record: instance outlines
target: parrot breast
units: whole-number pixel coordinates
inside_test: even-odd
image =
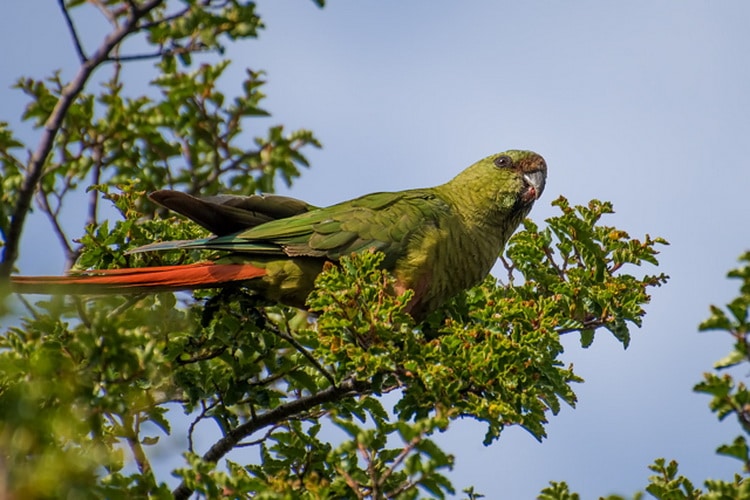
[[[405,256],[397,262],[394,271],[401,288],[414,290],[414,296],[409,306],[409,313],[418,318],[435,309],[460,292],[481,282],[487,275],[497,259],[499,253],[510,234],[496,228],[471,228],[454,221],[444,226],[430,226],[414,237]]]

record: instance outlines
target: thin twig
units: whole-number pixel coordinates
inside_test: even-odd
[[[334,377],[314,358],[310,352],[289,334],[277,330],[275,333],[281,338],[287,341],[311,363],[318,371],[322,375],[328,380],[331,385],[335,387],[336,383]]]
[[[65,21],[74,43],[80,62],[83,64],[88,60],[86,55],[74,24],[69,12],[65,4],[64,0],[58,0],[59,6],[63,14]]]
[[[386,498],[395,498],[404,492],[416,486],[419,481],[404,481],[399,487],[392,491],[387,493]],[[423,479],[424,474],[421,474],[419,480]]]
[[[499,255],[499,259],[503,265],[507,272],[508,280],[508,285],[512,285],[514,282],[514,274],[513,274],[515,267],[512,263],[507,260],[504,255]]]
[[[102,144],[98,143],[94,148],[92,159],[94,163],[91,182],[93,186],[98,186],[101,180],[102,162]],[[91,226],[95,225],[97,222],[99,191],[96,189],[91,189],[89,196],[88,213],[86,225]]]
[[[142,446],[138,438],[140,430],[140,416],[136,414],[134,423],[132,415],[125,414],[123,417],[122,427],[125,434],[125,438],[130,448],[139,471],[143,476],[151,475],[152,471],[150,463]]]
[[[604,318],[594,317],[594,318],[585,320],[581,322],[582,326],[578,327],[562,328],[556,329],[555,332],[559,335],[575,332],[579,332],[583,330],[597,329],[604,326],[615,318],[610,317]]]
[[[53,228],[53,230],[65,252],[66,258],[66,269],[69,268],[72,263],[70,261],[74,251],[68,241],[68,238],[59,222],[55,212],[50,205],[47,192],[39,191],[37,197],[39,203],[43,211],[48,218]]]
[[[118,26],[117,16],[116,13],[109,9],[103,0],[89,0],[89,3],[93,4],[105,18],[111,24],[116,27]],[[137,11],[137,6],[129,2],[132,11]]]
[[[186,53],[190,53],[210,50],[210,48],[204,44],[192,39],[184,46],[174,45],[170,48],[165,48],[164,44],[160,44],[158,50],[150,53],[134,54],[107,58],[107,62],[119,62],[149,60],[154,58],[181,54]],[[183,17],[189,12],[190,8],[186,8],[174,14],[149,23],[142,24],[136,28],[134,32],[142,32]]]
[[[125,301],[114,309],[112,311],[108,316],[111,317],[115,317],[119,315],[125,311],[144,298],[145,294],[143,293],[132,295],[128,295]]]
[[[396,458],[391,466],[383,473],[378,482],[379,486],[382,486],[385,482],[391,475],[401,464],[413,449],[420,443],[422,439],[422,435],[420,435],[413,438],[410,442],[406,444],[402,450]]]
[[[210,405],[206,405],[205,401],[201,400],[202,411],[191,423],[188,430],[188,451],[194,452],[193,434],[198,423],[204,419],[208,411],[216,407],[218,403],[214,403]]]
[[[377,479],[377,472],[375,466],[374,452],[368,451],[363,443],[358,443],[358,448],[363,458],[367,463],[367,469],[372,483],[371,486],[370,496],[373,498],[380,498],[380,483]]]
[[[105,62],[123,63],[124,62],[138,61],[149,60],[165,56],[171,53],[161,48],[156,51],[151,53],[135,54],[112,57],[109,57]]]
[[[75,305],[78,314],[81,320],[83,325],[88,329],[92,329],[92,324],[91,319],[85,309],[82,298],[77,297],[73,297],[73,301]]]
[[[190,11],[190,7],[187,7],[171,15],[163,17],[164,18],[154,21],[144,23],[137,27],[136,31],[141,32],[166,23],[173,21],[182,17]]]
[[[545,246],[544,249],[544,253],[547,258],[549,263],[555,270],[558,276],[561,280],[565,281],[566,276],[564,272],[558,265],[554,260],[554,256],[552,251],[549,247]]]
[[[16,294],[17,299],[23,304],[27,311],[35,320],[39,320],[39,316],[37,312],[25,296],[21,294]]]
[[[270,428],[262,437],[256,440],[247,442],[241,442],[236,444],[234,448],[239,448],[246,447],[255,446],[259,444],[268,439],[275,430],[283,426],[283,424],[277,423]]]
[[[178,365],[182,366],[208,360],[214,359],[220,356],[226,352],[228,346],[223,346],[215,350],[211,351],[204,354],[197,355],[186,359],[182,359],[178,357],[175,361]]]
[[[283,371],[278,373],[262,379],[252,382],[248,382],[249,387],[261,387],[266,386],[277,381],[286,377],[292,371]],[[245,400],[241,400],[242,403],[246,403],[255,400],[252,398]]]

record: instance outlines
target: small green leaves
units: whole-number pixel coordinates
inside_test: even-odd
[[[750,332],[750,323],[748,319],[750,306],[750,251],[740,257],[742,265],[728,273],[729,278],[741,280],[739,295],[727,304],[726,311],[714,305],[710,306],[710,316],[699,325],[700,331],[724,331],[734,339],[734,348],[729,354],[715,363],[715,369],[726,369],[750,361],[750,344],[747,337]],[[694,391],[711,395],[710,408],[721,421],[731,414],[735,416],[745,433],[750,433],[750,392],[744,383],[735,381],[731,375],[725,374],[721,377],[712,373],[705,373],[703,381],[694,386]],[[743,461],[745,471],[750,470],[745,437],[740,435],[732,444],[719,446],[718,453],[734,457]]]
[[[695,489],[692,483],[684,476],[677,476],[678,468],[677,462],[671,461],[667,464],[663,458],[659,458],[648,468],[657,474],[650,477],[650,484],[646,487],[646,491],[655,497],[661,499],[682,499],[689,500],[701,498],[701,490]]]
[[[16,194],[23,181],[23,164],[20,158],[12,151],[23,147],[22,143],[16,139],[13,133],[9,128],[7,122],[0,121],[0,171],[2,175],[0,179],[0,246],[3,246],[9,226],[10,218],[16,198]]]
[[[745,476],[750,470],[750,449],[747,442],[746,434],[750,433],[750,392],[744,383],[738,382],[728,373],[721,375],[705,372],[704,380],[694,386],[694,391],[711,396],[709,407],[721,421],[730,416],[735,416],[744,434],[737,437],[730,443],[721,445],[716,450],[717,454],[737,459],[741,462],[744,475],[736,474],[732,481],[708,479],[704,481],[705,490],[697,489],[687,477],[678,474],[678,465],[676,461],[668,462],[660,457],[648,468],[656,474],[651,476],[645,490],[655,498],[669,500],[721,500],[750,498],[750,483]],[[748,307],[750,296],[750,251],[741,257],[742,266],[729,272],[728,277],[742,280],[740,294],[726,306],[729,314],[717,306],[710,306],[710,316],[699,325],[699,331],[724,331],[735,339],[735,349],[715,364],[715,368],[724,369],[749,362],[747,337],[748,331]],[[555,488],[544,489],[542,498],[566,498],[553,483]],[[641,498],[640,491],[633,498]],[[567,486],[563,493],[567,495]]]
[[[384,384],[394,384],[391,379],[397,370],[404,349],[415,345],[412,320],[405,312],[405,307],[411,297],[410,293],[398,296],[393,293],[395,280],[379,267],[384,255],[380,253],[366,252],[341,259],[340,267],[332,266],[318,277],[315,290],[307,300],[312,311],[320,313],[316,326],[316,333],[319,343],[315,351],[325,363],[336,367],[336,378],[340,380],[353,376],[362,380],[369,380],[377,375],[392,373],[387,380],[379,380]]]
[[[740,294],[726,305],[726,310],[714,305],[710,305],[710,316],[699,325],[699,331],[723,331],[731,335],[735,341],[734,348],[730,353],[715,364],[717,369],[729,368],[743,362],[750,360],[750,345],[747,340],[750,333],[750,264],[750,251],[739,257],[744,264],[740,267],[729,272],[727,277],[741,280],[740,289]]]
[[[523,229],[511,239],[506,254],[509,260],[506,265],[511,284],[519,279],[513,273],[521,273],[524,285],[507,289],[506,299],[514,298],[519,301],[546,298],[553,302],[549,313],[557,319],[559,333],[580,332],[582,347],[588,347],[593,341],[595,330],[602,327],[609,330],[626,348],[630,341],[629,323],[640,326],[644,311],[642,306],[651,300],[646,288],[663,285],[669,278],[663,274],[637,277],[625,272],[629,264],[639,266],[644,262],[657,265],[657,245],[667,244],[664,239],[647,236],[642,240],[631,239],[627,233],[614,227],[599,224],[600,219],[613,211],[611,204],[593,200],[586,206],[571,207],[565,198],[561,197],[552,203],[562,211],[562,215],[547,219],[548,226],[542,230],[527,220]]]
[[[730,444],[721,445],[717,449],[717,454],[723,455],[735,458],[745,464],[745,472],[750,471],[750,452],[746,438],[743,436],[739,436]]]
[[[365,428],[350,421],[338,419],[333,420],[352,438],[345,441],[332,452],[329,458],[330,462],[340,464],[338,472],[347,485],[358,497],[363,494],[373,498],[417,498],[417,488],[421,488],[435,498],[445,498],[446,493],[455,493],[451,484],[438,470],[452,468],[453,457],[445,453],[426,437],[442,426],[441,421],[434,419],[426,419],[418,421],[413,424],[397,421],[393,423],[376,419],[374,428]],[[394,441],[401,443],[397,448],[389,448]],[[364,466],[360,465],[364,460]]]
[[[317,290],[310,298],[311,309],[321,312],[317,325],[320,354],[326,363],[340,368],[335,377],[340,381],[354,373],[358,379],[377,381],[376,391],[388,391],[400,386],[404,392],[393,410],[403,420],[441,414],[449,419],[471,416],[487,423],[486,445],[495,440],[507,425],[520,425],[538,439],[544,438],[548,411],[555,415],[563,402],[573,406],[577,400],[570,384],[582,381],[557,359],[562,352],[558,334],[580,330],[585,347],[593,341],[595,328],[605,327],[626,345],[629,340],[628,323],[640,325],[647,287],[664,283],[666,276],[636,278],[622,271],[624,265],[655,261],[655,245],[664,241],[647,237],[644,242],[630,240],[626,232],[597,224],[601,216],[611,211],[611,206],[594,201],[587,207],[570,207],[563,198],[556,200],[564,215],[547,220],[549,227],[541,231],[531,222],[511,240],[507,252],[508,286],[491,279],[448,304],[442,314],[449,318],[441,324],[438,312],[422,330],[414,328],[403,313],[406,301],[390,296],[394,281],[377,268],[381,258],[378,253],[354,255],[320,276]],[[514,285],[516,271],[521,274],[523,285]]]
[[[485,445],[492,443],[507,426],[519,425],[541,440],[550,414],[559,413],[562,403],[576,405],[572,384],[582,380],[559,360],[563,350],[558,335],[570,330],[580,331],[589,343],[596,328],[626,329],[626,321],[637,322],[643,313],[639,306],[648,299],[643,289],[655,282],[622,273],[627,262],[637,263],[641,253],[652,255],[649,244],[638,244],[638,251],[615,262],[611,246],[627,246],[625,233],[607,227],[608,247],[592,210],[564,205],[562,219],[550,219],[557,230],[539,229],[530,222],[508,247],[507,272],[518,274],[506,286],[492,278],[457,298],[425,325],[416,325],[405,311],[412,293],[397,295],[394,278],[381,269],[382,253],[364,252],[347,257],[321,274],[308,305],[318,318],[311,322],[297,312],[276,306],[268,307],[242,288],[196,292],[197,301],[177,301],[171,294],[130,301],[115,298],[98,302],[75,332],[85,345],[66,347],[82,359],[97,360],[89,369],[105,366],[107,377],[127,375],[130,385],[149,397],[135,415],[111,410],[109,414],[126,418],[122,422],[97,424],[110,435],[133,437],[135,448],[156,445],[161,433],[140,434],[136,422],[151,422],[164,433],[171,432],[162,406],[170,399],[179,399],[185,411],[196,414],[189,438],[204,420],[212,419],[226,436],[247,427],[252,444],[261,451],[262,466],[227,465],[232,474],[218,471],[209,462],[187,454],[189,467],[179,470],[185,488],[210,495],[218,491],[334,496],[381,491],[397,492],[402,498],[414,498],[419,490],[441,499],[454,489],[442,472],[454,462],[428,438],[433,431],[447,429],[455,418],[473,417],[486,425]],[[105,185],[96,187],[124,214],[125,220],[89,228],[79,264],[92,267],[133,265],[132,259],[160,259],[149,264],[175,263],[187,257],[181,252],[128,255],[120,250],[151,240],[196,237],[192,225],[167,219],[134,220],[143,193],[131,183],[115,196]],[[347,436],[337,447],[317,437],[327,419]],[[102,364],[95,339],[104,333],[113,346],[125,345],[112,352],[115,361]],[[394,407],[389,411],[373,396],[400,391]],[[127,482],[114,466],[102,484]],[[536,255],[541,265],[530,266],[521,258]],[[588,243],[573,239],[571,234],[588,235]],[[264,421],[277,413],[294,417]],[[68,326],[56,326],[68,340]],[[392,438],[398,437],[403,445],[392,447]],[[150,492],[162,488],[151,479]],[[117,386],[103,378],[106,388]]]
[[[569,490],[569,486],[564,482],[550,482],[550,486],[543,489],[538,497],[538,500],[580,500],[580,496],[576,493],[571,493]]]

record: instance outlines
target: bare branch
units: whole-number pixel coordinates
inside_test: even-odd
[[[114,26],[118,26],[117,18],[116,14],[108,8],[103,0],[89,0],[89,3],[94,5],[105,18]],[[136,6],[131,4],[132,11],[136,11]]]
[[[37,198],[39,203],[43,211],[49,220],[53,228],[53,230],[65,252],[66,258],[66,268],[69,268],[72,263],[71,261],[71,257],[75,252],[69,243],[68,238],[58,220],[57,211],[52,209],[48,198],[48,193],[39,191]]]
[[[229,431],[226,435],[215,443],[202,457],[203,461],[215,463],[230,451],[243,439],[260,429],[276,423],[282,420],[321,404],[333,402],[362,393],[370,389],[370,383],[349,379],[336,386],[332,386],[313,395],[301,398],[273,409],[261,415],[256,418]],[[173,492],[174,499],[187,499],[194,491],[183,481]]]
[[[84,301],[79,297],[73,297],[73,302],[80,319],[81,319],[83,325],[88,329],[92,329],[92,322],[90,317],[84,306]]]
[[[107,59],[114,48],[136,29],[138,21],[166,0],[150,0],[139,9],[133,11],[124,24],[106,36],[100,47],[82,64],[73,80],[63,88],[60,97],[47,120],[39,143],[31,158],[12,213],[0,267],[0,278],[9,276],[18,257],[20,239],[26,218],[30,209],[33,196],[44,171],[44,167],[67,112],[70,107],[83,90],[88,80],[96,69]]]
[[[556,272],[559,278],[564,281],[566,280],[566,275],[563,269],[558,265],[554,259],[553,251],[547,246],[544,247],[544,252],[550,265]]]
[[[160,48],[154,52],[145,54],[138,54],[121,56],[111,57],[106,60],[106,62],[112,62],[119,63],[133,61],[138,61],[154,59],[162,56],[167,53],[161,48]]]
[[[86,55],[74,24],[69,12],[65,4],[64,0],[58,0],[59,6],[63,14],[65,21],[74,43],[81,64],[85,64],[88,59]]]
[[[199,52],[204,51],[208,52],[209,48],[202,44],[196,43],[192,43],[186,47],[176,46],[168,49],[161,45],[156,51],[149,53],[123,55],[119,55],[108,57],[105,62],[113,62],[118,63],[134,61],[150,60],[160,57]]]
[[[507,285],[512,285],[514,282],[514,272],[515,268],[514,264],[505,258],[505,256],[501,254],[499,257],[499,259],[503,265],[507,272],[508,281]]]
[[[194,452],[194,448],[193,437],[195,430],[196,426],[203,420],[208,412],[209,411],[219,404],[217,403],[213,403],[207,406],[204,400],[201,401],[202,410],[198,416],[192,421],[189,427],[188,434],[188,451]]]
[[[275,430],[283,426],[282,424],[278,423],[272,426],[262,437],[256,440],[247,442],[241,442],[234,446],[237,448],[256,446],[262,443],[266,440],[272,435]]]
[[[193,364],[201,361],[205,361],[217,358],[226,352],[228,346],[223,346],[219,348],[206,353],[190,357],[191,358],[183,359],[178,357],[175,361],[180,366],[184,365]]]

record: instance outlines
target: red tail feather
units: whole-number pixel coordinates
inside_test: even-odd
[[[265,269],[249,264],[216,264],[208,262],[183,265],[90,271],[79,275],[59,276],[13,276],[11,280],[13,292],[48,294],[57,293],[117,293],[143,291],[173,291],[215,287],[229,282],[246,281],[266,275]]]

